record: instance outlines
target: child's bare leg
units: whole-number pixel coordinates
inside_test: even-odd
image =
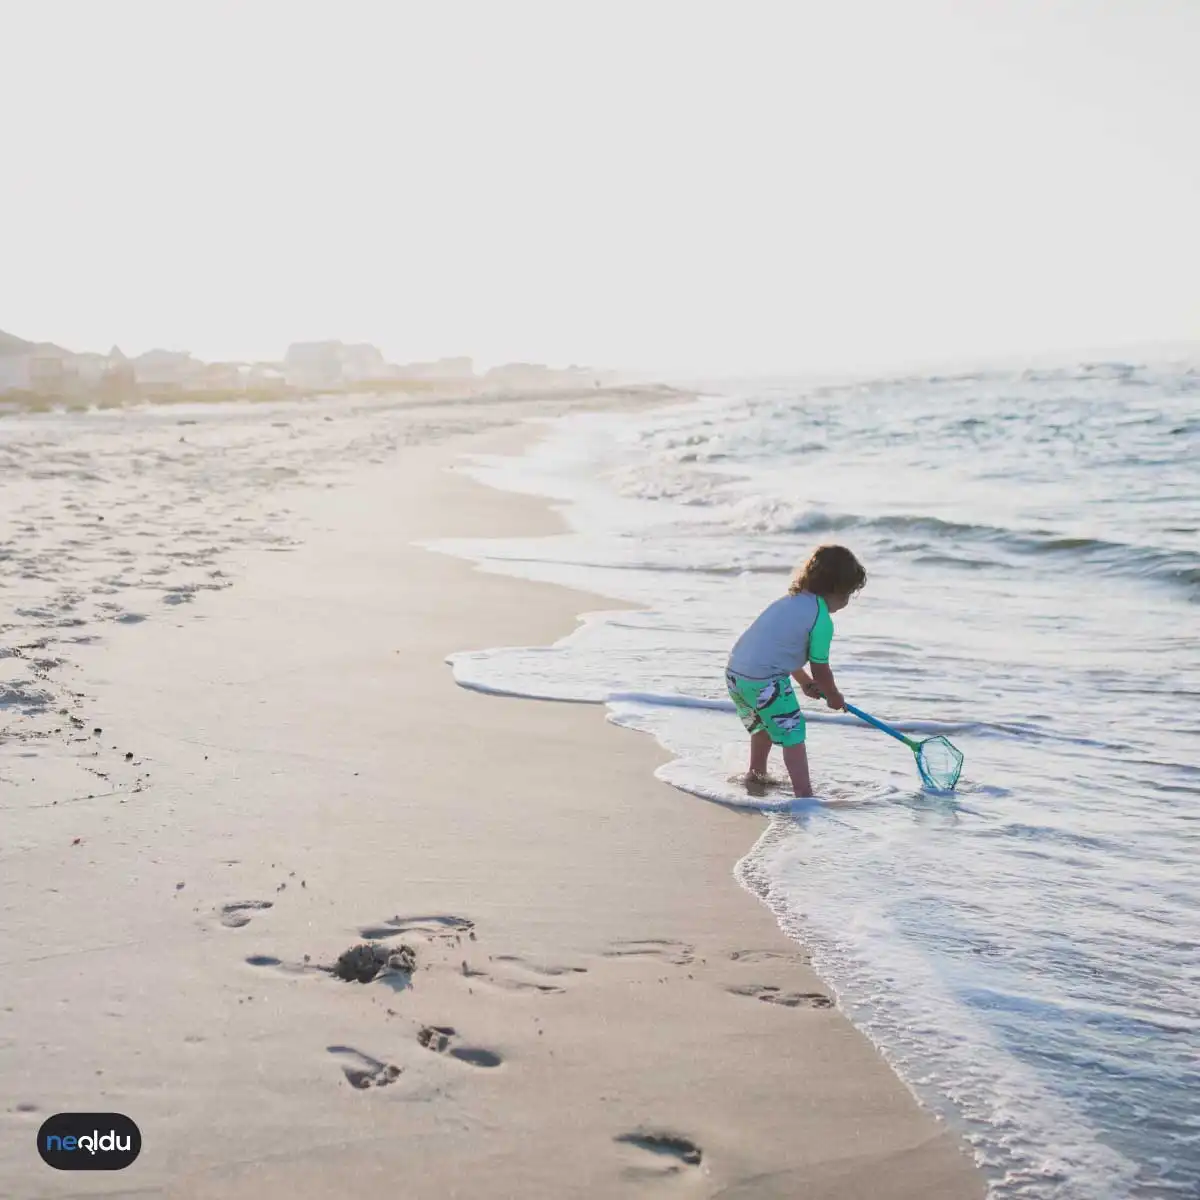
[[[750,754],[749,777],[753,780],[766,778],[768,760],[772,745],[770,735],[764,730],[759,730],[750,736]]]
[[[799,798],[807,798],[813,795],[805,743],[781,747],[784,761],[792,782],[795,796]]]

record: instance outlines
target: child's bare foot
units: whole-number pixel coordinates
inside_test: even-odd
[[[766,773],[753,770],[749,770],[743,778],[744,785],[749,794],[758,797],[765,795],[768,785],[772,782]]]

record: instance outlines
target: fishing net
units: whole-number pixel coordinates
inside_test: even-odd
[[[945,737],[941,735],[922,741],[916,749],[917,767],[926,786],[936,790],[950,791],[954,788],[960,776],[965,756]]]

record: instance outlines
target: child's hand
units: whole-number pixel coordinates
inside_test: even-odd
[[[835,711],[839,711],[845,709],[845,701],[840,692],[835,691],[825,697],[827,706]]]
[[[810,680],[801,684],[801,689],[806,696],[811,699],[818,700],[822,698],[822,694],[820,690],[814,682]]]

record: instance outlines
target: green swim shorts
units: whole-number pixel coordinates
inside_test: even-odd
[[[726,681],[730,697],[745,728],[752,734],[761,731],[767,732],[773,743],[783,746],[804,744],[806,734],[806,724],[789,676],[766,680],[747,679],[727,670]]]

